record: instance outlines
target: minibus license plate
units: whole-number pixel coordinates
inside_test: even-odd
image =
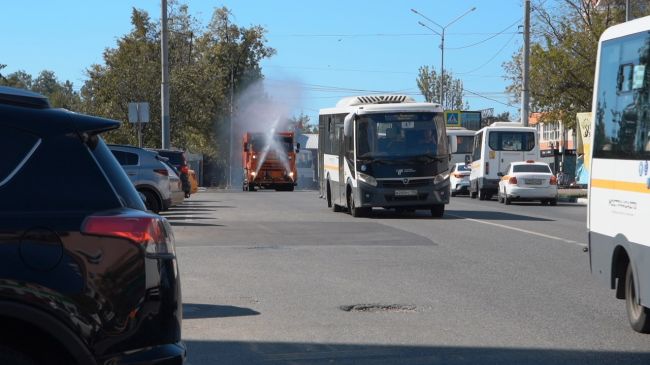
[[[395,190],[395,196],[417,196],[418,193],[417,190]]]

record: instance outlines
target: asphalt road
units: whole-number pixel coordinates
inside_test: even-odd
[[[183,288],[184,310],[183,336],[188,348],[189,364],[603,364],[650,364],[650,336],[637,334],[628,327],[623,302],[615,299],[612,291],[599,285],[589,276],[588,255],[581,250],[587,241],[585,206],[561,203],[556,207],[527,204],[500,205],[495,201],[482,202],[464,197],[454,197],[443,219],[432,219],[424,212],[404,215],[378,210],[372,218],[355,219],[347,214],[331,212],[316,192],[203,192],[165,214],[174,226]]]

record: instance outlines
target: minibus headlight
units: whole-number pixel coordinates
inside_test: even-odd
[[[435,176],[434,179],[434,184],[438,184],[443,182],[448,179],[449,179],[449,172],[447,171],[444,172]]]
[[[358,176],[359,180],[363,182],[372,186],[377,186],[377,180],[373,177],[369,175],[359,172],[358,171]]]

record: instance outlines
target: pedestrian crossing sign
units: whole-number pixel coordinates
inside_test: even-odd
[[[449,127],[460,127],[461,125],[461,112],[459,111],[448,111],[444,113],[445,117],[446,125]]]

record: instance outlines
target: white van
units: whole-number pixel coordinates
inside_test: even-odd
[[[476,131],[467,129],[460,127],[447,127],[447,135],[449,139],[449,145],[451,145],[451,139],[456,137],[457,145],[457,151],[451,154],[450,163],[450,167],[458,163],[470,164],[473,150],[473,142]]]
[[[480,130],[475,133],[470,178],[470,197],[475,199],[478,195],[480,200],[489,199],[498,192],[499,179],[498,172],[504,173],[510,163],[529,160],[537,160],[540,154],[537,133],[535,127],[524,127],[521,123],[503,122],[497,122]]]

